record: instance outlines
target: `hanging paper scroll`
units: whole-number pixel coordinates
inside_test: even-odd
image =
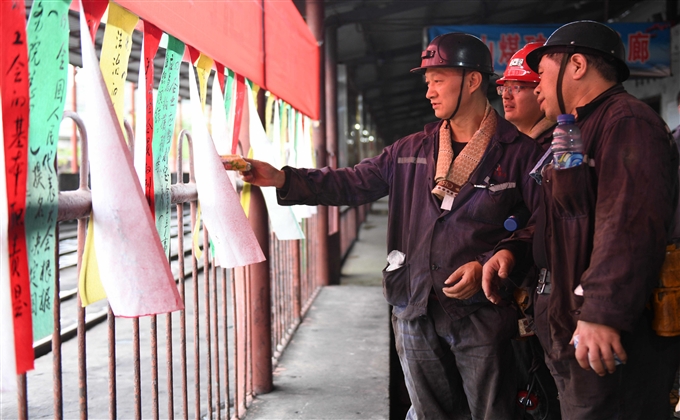
[[[89,131],[98,133],[90,149],[90,157],[92,196],[92,205],[94,216],[94,242],[103,284],[112,310],[116,316],[134,317],[175,311],[184,308],[181,300],[152,219],[150,211],[136,177],[131,157],[102,75],[93,45],[87,31],[85,16],[81,14],[80,22],[84,80],[84,85],[90,94],[91,119],[86,122]]]
[[[122,128],[124,117],[124,100],[125,84],[129,59],[132,47],[132,33],[139,18],[111,1],[109,5],[107,24],[105,30],[100,60],[100,67],[110,95],[118,119]]]
[[[52,309],[56,269],[55,250],[57,245],[55,233],[58,209],[58,178],[56,170],[56,158],[59,129],[66,98],[68,70],[68,41],[69,37],[68,12],[70,0],[56,1],[37,0],[33,3],[27,26],[30,83],[29,92],[31,104],[29,133],[28,175],[26,221],[26,230],[33,316],[33,334],[35,342],[53,333],[54,317]]]
[[[261,160],[267,162],[276,167],[280,167],[279,162],[279,151],[272,141],[270,141],[265,132],[261,121],[259,117],[253,96],[248,87],[248,103],[244,113],[244,126],[241,131],[241,136],[248,136],[252,152],[255,159]],[[289,240],[304,239],[304,235],[292,212],[291,208],[287,206],[281,206],[277,204],[276,192],[274,188],[266,187],[261,188],[265,201],[271,223],[271,227],[279,240]]]
[[[134,159],[135,167],[152,214],[155,215],[155,200],[153,176],[153,151],[154,117],[153,95],[154,79],[154,58],[158,49],[162,32],[152,24],[144,21],[143,26],[144,36],[142,46],[143,65],[139,65],[139,73],[137,94],[138,114],[135,119],[137,123]]]
[[[114,3],[109,3],[108,18],[103,40],[101,56],[99,64],[121,129],[124,131],[123,119],[124,97],[124,87],[132,44],[132,32],[138,20],[136,16]],[[94,244],[96,233],[92,226],[96,215],[91,215],[89,223],[79,280],[79,288],[82,306],[86,306],[107,297],[101,281],[97,254]],[[101,4],[87,1],[86,16],[89,22],[88,26],[91,31],[95,28],[94,21],[101,10]],[[91,32],[92,40],[95,32]]]
[[[192,121],[192,134],[194,151],[196,184],[203,212],[203,217],[215,247],[216,258],[222,267],[228,268],[252,264],[263,261],[265,258],[247,219],[239,203],[238,195],[233,188],[223,167],[207,128],[206,121],[201,108],[196,79],[193,68],[189,68]]]
[[[158,89],[154,118],[153,151],[153,181],[155,192],[155,220],[163,248],[167,256],[170,248],[170,234],[171,202],[170,189],[171,177],[168,163],[170,148],[172,143],[178,104],[180,66],[184,52],[185,46],[180,40],[168,35],[165,61]]]
[[[0,326],[0,362],[0,393],[16,392],[16,363],[14,339],[13,313],[9,270],[8,231],[8,224],[3,221],[0,225]],[[7,198],[5,185],[5,170],[0,172],[0,221],[8,220],[7,205]],[[4,147],[0,147],[0,161],[4,162]],[[0,130],[0,144],[4,144],[3,130]],[[0,107],[0,121],[2,121],[2,107]]]
[[[25,28],[25,9],[23,0],[16,1],[0,1],[0,35],[4,41],[0,53],[0,91],[2,102],[5,184],[3,188],[7,198],[7,218],[2,219],[2,224],[7,223],[7,238],[8,244],[10,292],[13,315],[14,339],[16,359],[16,373],[21,374],[33,368],[32,314],[26,239],[25,232],[28,138],[29,116],[28,64],[27,43]]]

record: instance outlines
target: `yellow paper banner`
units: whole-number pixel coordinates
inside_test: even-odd
[[[115,3],[110,1],[108,11],[108,18],[103,41],[100,59],[100,68],[122,131],[126,133],[123,122],[124,106],[124,86],[127,74],[128,64],[132,46],[132,32],[139,19],[136,15],[132,14]],[[79,287],[82,305],[86,306],[106,297],[100,277],[99,269],[94,248],[93,214],[91,214],[85,246],[85,252],[79,278]]]
[[[92,241],[89,246],[85,246],[82,260],[83,268],[80,273],[79,280],[79,289],[81,302],[84,307],[90,304],[106,298],[106,293],[101,282],[98,264],[97,264],[95,248]],[[87,238],[94,238],[94,217],[91,213],[88,225]]]

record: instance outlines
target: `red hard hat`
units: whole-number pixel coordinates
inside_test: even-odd
[[[527,44],[512,56],[504,72],[503,77],[495,82],[499,85],[504,85],[505,81],[514,81],[538,83],[540,82],[539,75],[529,67],[526,61],[527,54],[544,45],[540,42],[532,42]]]

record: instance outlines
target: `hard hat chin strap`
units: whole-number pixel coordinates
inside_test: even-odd
[[[464,67],[462,77],[460,89],[456,107],[452,114],[447,120],[449,121],[454,118],[458,111],[460,106],[462,96],[462,92],[464,87],[466,73],[466,69]]]
[[[563,83],[563,79],[566,68],[567,63],[570,57],[572,56],[573,52],[564,53],[561,61],[560,68],[556,85],[557,97],[558,103],[560,110],[560,114],[566,114],[565,104],[564,102],[562,85]]]

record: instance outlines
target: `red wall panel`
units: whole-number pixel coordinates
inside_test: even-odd
[[[265,43],[266,83],[267,89],[313,119],[319,120],[319,74],[320,70],[319,55],[319,47],[314,37],[303,18],[299,13],[292,0],[264,0],[265,12]]]
[[[261,86],[265,86],[264,73],[264,60],[262,48],[262,5],[259,0],[247,1],[162,1],[116,0],[116,2],[144,20],[152,23],[159,28],[200,51]]]

